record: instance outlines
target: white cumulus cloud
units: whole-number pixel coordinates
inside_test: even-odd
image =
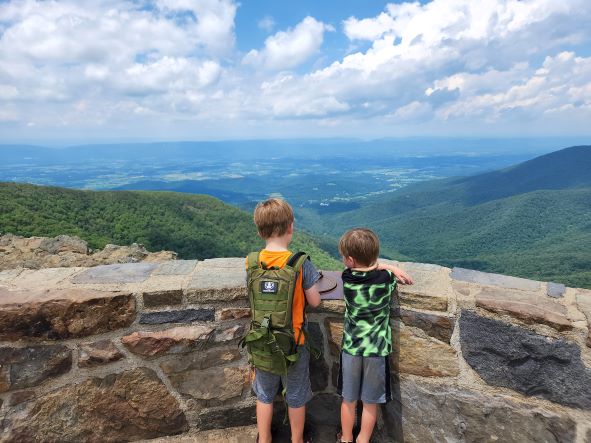
[[[331,27],[308,16],[293,28],[286,31],[281,31],[271,36],[266,39],[264,48],[260,50],[251,50],[244,58],[244,63],[264,67],[265,69],[276,70],[288,69],[293,68],[308,60],[312,56],[318,52],[322,44],[325,31],[333,30]]]

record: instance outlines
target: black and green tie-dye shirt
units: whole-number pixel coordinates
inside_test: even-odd
[[[375,270],[366,272],[354,271],[347,269],[342,274],[344,289],[344,296],[346,308],[343,335],[342,350],[350,355],[367,356],[388,356],[392,351],[392,337],[390,323],[390,310],[392,297],[396,286],[396,279],[391,272],[384,270]]]

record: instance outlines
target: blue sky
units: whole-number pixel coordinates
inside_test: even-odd
[[[232,0],[40,1],[25,0],[0,2],[0,142],[56,143],[124,141],[315,137],[356,137],[365,138],[427,136],[507,137],[591,135],[591,2],[587,0],[437,0],[418,2],[391,2],[351,0],[329,1],[284,1],[252,0],[239,3]]]

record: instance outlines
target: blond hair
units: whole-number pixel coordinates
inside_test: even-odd
[[[275,198],[270,198],[268,200],[258,203],[254,211],[254,222],[257,228],[258,233],[264,240],[272,237],[284,235],[294,221],[294,216],[292,208],[286,201]]]
[[[380,245],[379,240],[375,233],[369,229],[365,228],[355,228],[346,232],[339,240],[339,252],[344,257],[352,257],[359,265],[368,267],[376,263],[379,256],[379,251]]]

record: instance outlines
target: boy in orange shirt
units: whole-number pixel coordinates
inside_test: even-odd
[[[311,440],[304,441],[305,405],[312,397],[309,373],[309,352],[306,346],[302,346],[305,341],[304,334],[299,332],[305,327],[305,304],[315,307],[320,304],[320,294],[316,284],[321,276],[310,262],[306,259],[297,278],[292,307],[292,311],[294,334],[298,341],[297,345],[301,347],[300,355],[296,363],[290,368],[282,385],[287,386],[286,399],[291,430],[291,442],[296,443],[307,443]],[[272,198],[257,205],[254,212],[254,221],[260,237],[265,240],[266,245],[259,255],[259,262],[264,262],[267,267],[276,266],[283,269],[292,253],[287,249],[292,240],[294,225],[294,217],[292,207],[283,200]],[[257,443],[271,443],[271,424],[273,412],[273,401],[279,389],[282,377],[256,368],[253,390],[258,399],[256,407],[258,434]]]

